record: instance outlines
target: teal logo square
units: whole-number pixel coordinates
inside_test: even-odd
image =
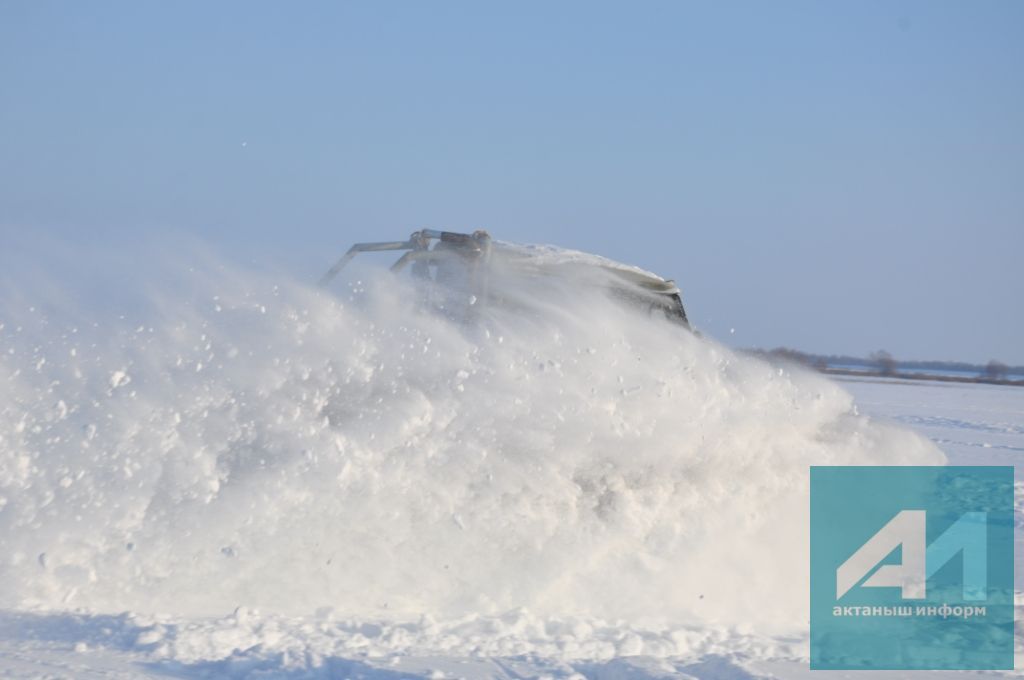
[[[811,468],[811,593],[810,641],[812,669],[908,670],[916,669],[991,670],[1013,668],[1013,468],[1008,466],[815,466]]]

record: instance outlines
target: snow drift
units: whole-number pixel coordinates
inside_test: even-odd
[[[483,308],[472,323],[457,323],[419,308],[411,285],[382,275],[337,296],[254,273],[218,271],[192,276],[186,292],[152,295],[144,316],[97,320],[79,309],[75,316],[50,300],[3,302],[0,320],[0,606],[120,610],[187,615],[223,614],[241,606],[298,615],[329,607],[348,616],[400,619],[419,616],[493,615],[520,607],[539,614],[796,629],[806,627],[808,466],[814,464],[941,464],[942,454],[918,435],[877,425],[858,415],[849,394],[820,376],[743,356],[672,324],[628,310],[568,280],[521,284],[514,294],[531,302],[525,309]]]

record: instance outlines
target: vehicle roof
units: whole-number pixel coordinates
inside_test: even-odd
[[[602,256],[551,245],[529,244],[519,244],[500,241],[493,241],[493,252],[503,259],[516,265],[536,267],[540,269],[568,267],[584,267],[597,268],[639,286],[658,293],[667,294],[679,293],[679,289],[674,282],[639,267],[618,262]]]

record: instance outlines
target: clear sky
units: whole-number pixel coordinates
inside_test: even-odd
[[[401,238],[416,228],[487,229],[498,239],[572,246],[640,265],[679,282],[695,324],[732,344],[860,354],[883,348],[902,358],[1024,361],[1024,2],[429,2],[64,2],[0,0],[0,249],[36,237],[117,249],[154,237],[197,235],[215,249],[315,280],[352,241]]]

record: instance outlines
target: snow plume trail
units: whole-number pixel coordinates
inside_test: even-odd
[[[215,616],[242,606],[298,615],[328,606],[345,615],[384,618],[494,614],[521,607],[538,614],[802,629],[806,623],[809,464],[941,464],[943,455],[917,435],[867,421],[839,386],[807,371],[780,369],[619,305],[568,281],[527,282],[514,293],[525,305],[483,309],[471,323],[458,323],[418,308],[412,285],[383,276],[334,296],[291,282],[217,268],[188,277],[188,292],[152,294],[141,318],[91,319],[87,310],[62,314],[55,301],[4,298],[0,322],[0,605]]]

